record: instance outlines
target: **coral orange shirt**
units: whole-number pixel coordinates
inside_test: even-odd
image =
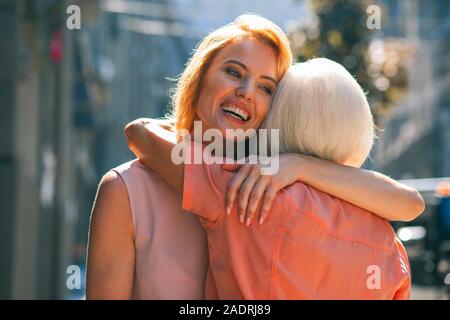
[[[239,222],[235,206],[231,216],[225,215],[225,190],[234,173],[225,171],[217,164],[185,164],[183,208],[200,216],[202,225],[206,228],[211,268],[208,276],[205,298],[236,299],[408,299],[410,290],[410,268],[405,250],[389,223],[385,220],[367,211],[301,183],[296,183],[280,191],[264,224],[260,225],[255,221],[249,228]]]

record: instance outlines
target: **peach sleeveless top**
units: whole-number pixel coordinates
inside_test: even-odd
[[[207,242],[205,232],[200,223],[198,218],[190,213],[181,209],[181,195],[168,183],[156,173],[146,167],[137,159],[123,164],[113,169],[122,179],[127,189],[134,227],[135,259],[135,266],[133,292],[132,299],[203,299],[205,282],[208,264]]]

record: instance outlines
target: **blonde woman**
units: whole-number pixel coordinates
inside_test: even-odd
[[[209,164],[207,160],[199,164],[188,163],[177,166],[170,161],[171,150],[174,145],[164,130],[150,124],[147,129],[137,126],[128,129],[132,149],[150,166],[183,192],[183,208],[198,215],[207,231],[212,276],[206,292],[206,298],[235,299],[408,299],[410,287],[410,271],[406,252],[387,221],[363,209],[299,182],[292,185],[278,193],[266,221],[262,224],[247,228],[235,219],[225,217],[225,191],[234,174],[223,170],[220,164]],[[314,59],[308,62],[291,67],[280,83],[264,128],[280,130],[280,152],[285,153],[301,153],[359,169],[367,157],[372,146],[374,135],[374,127],[369,106],[362,90],[355,80],[341,65],[326,59]],[[204,149],[201,144],[191,143],[193,153],[196,148]],[[142,154],[159,154],[159,160]]]

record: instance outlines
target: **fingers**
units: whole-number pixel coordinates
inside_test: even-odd
[[[279,190],[275,186],[271,185],[269,185],[265,191],[264,193],[264,197],[260,213],[259,222],[261,225],[265,221],[275,199],[276,195]]]
[[[270,178],[267,176],[260,176],[253,188],[250,194],[248,205],[247,209],[246,222],[249,221],[248,225],[252,224],[257,209],[259,204],[260,204],[266,188],[270,181]]]
[[[226,211],[227,215],[230,215],[232,211],[235,200],[237,196],[237,194],[240,189],[242,184],[247,177],[251,170],[251,166],[245,165],[243,165],[239,171],[238,171],[230,182],[228,186],[226,197]]]
[[[250,171],[242,185],[239,190],[238,203],[238,209],[239,219],[241,223],[245,223],[247,226],[250,225],[250,219],[245,217],[247,209],[250,194],[254,187],[260,177],[260,169],[259,165],[252,165]]]

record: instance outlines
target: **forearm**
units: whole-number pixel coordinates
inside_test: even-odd
[[[125,133],[128,140],[128,146],[134,153],[144,164],[158,173],[166,180],[178,190],[182,191],[183,185],[183,164],[176,164],[172,161],[171,156],[172,148],[176,145],[176,140],[174,134],[153,123],[145,122],[139,119],[128,124],[125,129]]]
[[[414,219],[424,211],[424,201],[418,192],[414,189],[377,172],[345,166],[328,161],[309,156],[302,156],[298,159],[303,164],[298,167],[298,180],[312,186],[317,189],[342,199],[369,211],[379,216],[392,221],[410,221]]]

